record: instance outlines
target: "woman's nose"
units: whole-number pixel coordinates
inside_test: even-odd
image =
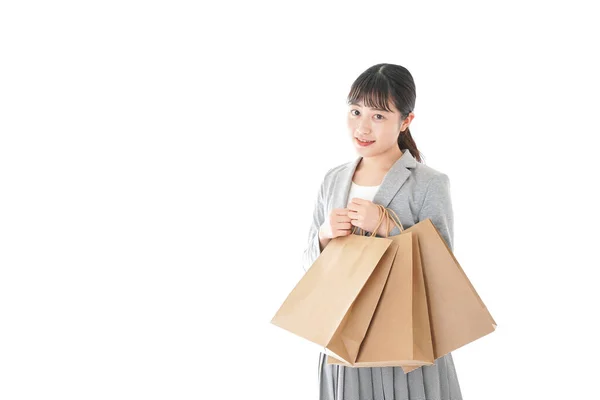
[[[369,125],[360,121],[359,121],[357,125],[356,129],[358,133],[366,135],[370,133],[371,131],[370,126],[367,126]]]

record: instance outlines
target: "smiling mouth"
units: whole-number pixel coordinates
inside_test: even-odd
[[[356,138],[359,142],[364,143],[371,143],[375,141],[373,140],[374,141],[366,140],[362,140],[358,138]]]

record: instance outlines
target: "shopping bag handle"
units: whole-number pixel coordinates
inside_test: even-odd
[[[383,206],[376,204],[380,211],[379,216],[379,222],[375,229],[373,231],[370,236],[371,237],[375,236],[379,228],[383,222],[384,218],[386,214],[386,210]],[[367,231],[365,231],[361,228],[356,226],[354,226],[351,233],[353,234],[358,230],[362,231],[361,232],[360,236],[366,236],[363,234]],[[389,219],[388,221],[388,227],[389,227]],[[389,232],[389,228],[388,228],[388,232]]]
[[[401,233],[404,229],[399,217],[397,215],[392,209],[387,208],[385,209],[387,214],[398,227]],[[393,218],[389,213],[391,212],[393,214]]]

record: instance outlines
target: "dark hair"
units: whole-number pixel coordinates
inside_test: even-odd
[[[412,76],[408,70],[400,65],[381,63],[373,66],[364,71],[354,82],[351,87],[347,100],[349,105],[363,101],[366,106],[373,108],[379,108],[391,111],[388,105],[388,101],[391,100],[396,108],[401,114],[400,116],[401,120],[405,119],[415,106],[416,94],[415,84]],[[408,149],[413,156],[417,161],[421,162],[421,154],[416,145],[411,135],[410,129],[408,128],[404,131],[400,132],[398,139],[398,145],[401,150]]]

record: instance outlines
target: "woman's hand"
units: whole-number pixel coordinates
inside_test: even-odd
[[[333,238],[350,235],[352,232],[352,227],[350,218],[348,216],[349,209],[347,208],[332,209],[328,218],[320,228],[318,233],[321,252]]]
[[[332,239],[341,236],[346,236],[350,234],[352,229],[351,221],[348,215],[349,209],[347,208],[339,208],[331,210],[328,220],[321,228],[319,232],[319,239]]]
[[[351,224],[371,233],[377,228],[381,215],[382,209],[383,208],[369,200],[357,198],[353,198],[348,206],[349,211],[348,214],[351,220]],[[383,221],[377,231],[376,235],[387,237],[392,229],[393,227],[393,223],[386,214]]]

